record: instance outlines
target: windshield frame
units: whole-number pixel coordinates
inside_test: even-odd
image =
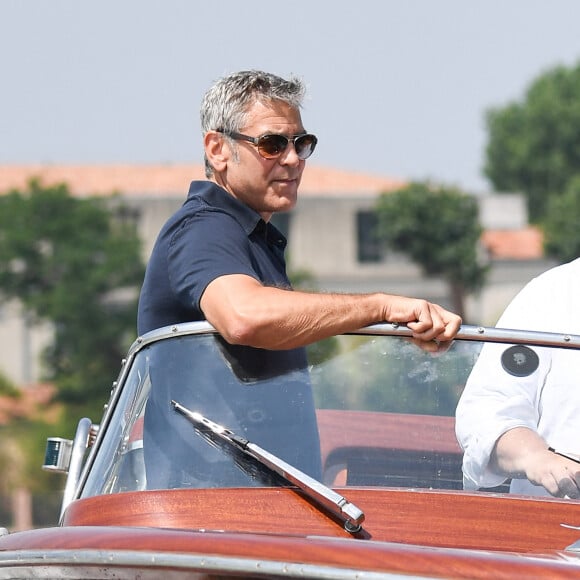
[[[165,327],[151,332],[137,338],[129,350],[127,356],[123,361],[118,378],[113,384],[110,399],[105,409],[95,441],[88,453],[86,461],[80,476],[75,497],[80,496],[100,448],[104,436],[114,415],[126,381],[136,357],[146,347],[156,342],[180,336],[203,334],[217,334],[216,329],[206,322],[194,322]],[[460,330],[455,340],[527,345],[540,347],[544,346],[571,349],[580,349],[580,335],[523,330],[464,325]],[[412,337],[412,331],[403,325],[385,323],[372,325],[345,335],[370,335]]]

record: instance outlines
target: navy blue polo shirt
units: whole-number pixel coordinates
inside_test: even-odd
[[[190,186],[188,197],[183,205],[168,221],[161,230],[150,258],[140,295],[137,326],[140,335],[157,328],[177,323],[201,320],[205,319],[200,307],[201,296],[211,281],[223,275],[236,274],[248,275],[269,286],[291,288],[287,277],[284,254],[286,239],[273,225],[265,223],[258,213],[234,197],[215,183],[208,181],[193,181]]]
[[[261,445],[316,478],[321,478],[320,446],[312,393],[304,348],[274,351],[230,344],[216,335],[210,348],[220,356],[209,356],[204,359],[209,368],[197,369],[197,381],[182,381],[183,377],[193,377],[193,371],[176,372],[168,363],[170,352],[157,366],[152,363],[152,387],[145,414],[144,431],[144,451],[148,489],[190,486],[222,486],[226,480],[235,485],[248,485],[245,476],[240,482],[239,471],[228,461],[212,456],[212,446],[199,444],[188,423],[178,419],[170,404],[172,399],[189,404],[215,421],[226,424],[234,418],[241,435]],[[275,227],[264,222],[256,212],[210,181],[193,181],[185,204],[165,224],[158,237],[148,264],[139,302],[138,329],[139,335],[167,325],[206,319],[200,307],[200,300],[209,283],[223,275],[246,274],[268,285],[291,289],[285,270],[284,254],[286,239]],[[200,401],[222,400],[225,410],[214,405],[204,406]],[[203,381],[204,372],[210,377]]]

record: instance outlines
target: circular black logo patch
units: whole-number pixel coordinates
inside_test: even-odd
[[[506,372],[514,376],[523,377],[531,375],[539,367],[539,360],[538,356],[531,348],[520,345],[515,345],[505,350],[502,355],[501,360],[502,366]]]

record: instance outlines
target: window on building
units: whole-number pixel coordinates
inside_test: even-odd
[[[359,263],[374,263],[383,261],[386,253],[384,245],[379,239],[377,234],[378,220],[377,214],[373,211],[358,211],[357,215],[357,258]]]
[[[129,225],[137,228],[138,225],[141,218],[141,212],[140,208],[122,203],[112,209],[114,218],[124,225]]]

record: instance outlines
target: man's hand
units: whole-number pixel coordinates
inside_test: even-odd
[[[528,462],[528,466],[526,470],[527,477],[531,483],[542,486],[552,495],[556,497],[567,497],[572,499],[576,499],[580,498],[580,464],[546,449],[529,455]]]
[[[424,300],[390,295],[385,314],[385,320],[389,322],[405,323],[413,333],[413,338],[422,341],[450,341],[455,337],[461,325],[461,317],[436,304]]]
[[[580,498],[580,464],[555,453],[549,450],[547,443],[534,431],[526,427],[516,427],[504,433],[497,441],[490,460],[490,467],[499,472],[517,478],[527,478],[533,485],[541,485],[552,495],[556,497]]]

